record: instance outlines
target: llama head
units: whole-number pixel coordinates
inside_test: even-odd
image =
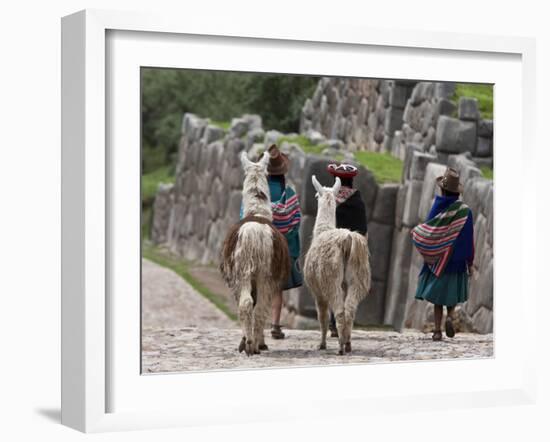
[[[335,205],[335,199],[341,187],[341,181],[339,177],[336,177],[334,185],[331,187],[325,187],[320,184],[315,175],[312,175],[312,182],[314,187],[317,192],[316,196],[320,205],[322,203],[331,204],[331,203]]]
[[[313,185],[317,192],[316,196],[318,201],[318,207],[316,220],[314,230],[314,236],[326,230],[334,228],[336,224],[336,196],[340,190],[341,184],[340,178],[337,177],[333,186],[331,187],[323,187],[313,174],[312,179]]]
[[[266,151],[258,162],[253,162],[249,160],[246,152],[241,152],[241,161],[245,174],[243,186],[243,212],[244,216],[254,215],[272,219],[270,195],[269,187],[267,179],[267,168],[269,161],[269,153]]]

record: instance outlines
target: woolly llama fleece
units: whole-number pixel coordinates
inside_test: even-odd
[[[312,242],[305,259],[304,272],[305,281],[314,296],[321,330],[321,341],[319,349],[326,349],[326,337],[328,326],[328,308],[334,311],[339,338],[339,354],[351,353],[351,333],[357,308],[362,299],[368,294],[371,284],[371,275],[367,237],[347,229],[336,228],[336,196],[342,185],[339,177],[332,188],[323,187],[312,175],[313,185],[317,191],[318,209],[313,234]]]
[[[267,349],[264,339],[264,328],[271,306],[272,294],[279,291],[288,278],[290,270],[290,262],[287,242],[283,235],[272,225],[272,214],[269,188],[267,180],[267,167],[269,160],[269,153],[265,152],[257,164],[249,160],[245,151],[241,155],[241,162],[245,172],[243,187],[243,219],[228,230],[222,249],[220,270],[234,296],[238,306],[238,315],[243,334],[239,347],[239,352],[245,351],[248,356]]]

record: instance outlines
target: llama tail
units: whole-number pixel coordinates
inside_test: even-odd
[[[345,278],[348,283],[354,285],[363,293],[367,295],[371,287],[371,279],[370,256],[368,245],[368,235],[364,236],[358,233],[352,232],[348,240],[349,248],[345,270]]]

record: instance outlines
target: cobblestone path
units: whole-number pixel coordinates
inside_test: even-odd
[[[344,356],[337,356],[337,339],[328,338],[328,349],[324,351],[317,350],[320,333],[314,330],[285,330],[287,339],[274,341],[266,330],[266,340],[269,350],[250,357],[238,352],[237,348],[241,335],[238,325],[229,319],[209,301],[205,299],[175,273],[143,259],[143,310],[142,359],[143,373],[178,372],[182,371],[259,368],[399,361],[493,357],[493,335],[459,333],[452,339],[445,339],[440,342],[433,342],[430,335],[409,329],[402,333],[383,331],[354,330],[352,336],[353,354]]]

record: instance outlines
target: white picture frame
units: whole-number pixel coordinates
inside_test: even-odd
[[[535,96],[535,48],[533,39],[408,31],[393,31],[339,26],[298,28],[282,24],[273,29],[258,23],[211,23],[205,16],[183,23],[176,17],[138,13],[86,10],[63,18],[62,29],[62,424],[87,432],[209,424],[213,422],[244,422],[328,415],[325,393],[281,407],[276,403],[265,403],[259,395],[237,400],[228,408],[225,401],[236,391],[220,382],[231,375],[231,385],[239,385],[239,381],[261,386],[270,370],[190,375],[196,391],[187,390],[194,400],[206,389],[219,388],[221,396],[215,403],[175,407],[173,403],[133,409],[113,406],[110,396],[120,379],[113,362],[127,357],[120,352],[114,353],[110,338],[117,320],[139,321],[139,317],[126,319],[114,312],[109,294],[113,287],[111,243],[117,230],[109,228],[114,211],[113,170],[118,164],[107,146],[116,140],[116,133],[107,132],[106,121],[114,117],[109,106],[110,80],[108,65],[119,53],[109,50],[108,34],[138,33],[143,45],[150,39],[167,39],[173,43],[182,37],[228,39],[256,46],[264,44],[302,49],[308,45],[330,47],[335,52],[363,48],[380,51],[425,51],[436,57],[448,54],[468,54],[482,62],[485,55],[494,54],[513,58],[520,63],[521,91],[516,91],[522,109],[520,122],[514,127],[504,127],[507,115],[498,113],[498,88],[495,97],[495,145],[506,146],[506,140],[498,136],[508,130],[521,145],[522,173],[528,174],[535,157],[532,104]],[[481,382],[468,389],[466,383],[458,385],[455,391],[412,387],[400,393],[370,385],[370,392],[361,388],[333,392],[332,400],[339,400],[339,413],[359,415],[383,411],[405,411],[414,403],[415,409],[430,409],[435,399],[439,402],[445,400],[454,407],[487,406],[508,403],[533,403],[535,395],[535,325],[521,316],[516,319],[522,326],[522,342],[510,340],[510,348],[496,347],[494,360],[480,365],[473,361],[445,361],[454,370],[479,370],[480,376],[493,377],[495,381],[482,388]],[[498,230],[495,226],[496,278],[505,278],[512,268],[503,254],[512,253],[521,256],[520,278],[510,284],[522,294],[516,304],[523,309],[537,302],[533,270],[528,267],[526,257],[535,255],[535,233],[522,229],[520,245],[499,249]],[[271,374],[276,389],[279,382],[293,383],[307,389],[310,381],[321,375],[330,379],[345,370],[349,382],[360,377],[364,366],[278,370]],[[148,385],[128,384],[120,394],[128,394],[131,387],[152,404],[149,395],[180,388],[178,377],[190,374],[149,377]],[[409,364],[388,364],[368,366],[369,374],[397,379],[407,370],[407,377],[417,370],[419,376],[437,362]],[[536,191],[522,187],[508,188],[503,179],[502,192],[515,192],[527,209],[520,215],[523,222],[534,216]],[[510,338],[505,328],[506,304],[498,303],[496,340]],[[505,176],[507,170],[501,153],[495,176]],[[517,364],[506,358],[521,346]],[[471,79],[484,80],[484,72],[471,73]],[[500,206],[496,190],[495,211]],[[323,74],[341,73],[337,69]],[[137,400],[129,396],[126,402]],[[455,80],[470,81],[461,77]]]

